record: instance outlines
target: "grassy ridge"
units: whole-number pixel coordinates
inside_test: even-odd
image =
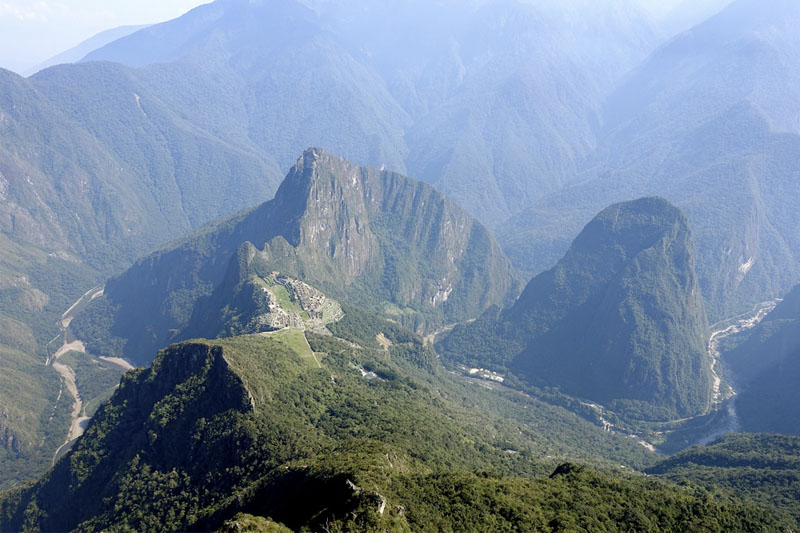
[[[297,528],[317,529],[335,523],[346,529],[408,529],[520,527],[532,519],[534,524],[588,524],[649,524],[653,527],[750,527],[773,524],[770,518],[749,508],[714,501],[676,488],[572,467],[562,468],[553,479],[530,480],[551,472],[557,463],[542,456],[549,451],[529,440],[524,426],[489,409],[476,419],[476,409],[459,406],[458,385],[429,388],[430,372],[405,358],[397,337],[388,333],[394,344],[387,349],[356,348],[328,336],[309,335],[313,350],[327,352],[324,368],[309,367],[299,353],[275,339],[260,335],[177,344],[162,352],[151,368],[127,373],[111,401],[102,407],[75,448],[35,486],[4,494],[0,500],[0,529],[144,529],[175,530],[216,527],[243,511]],[[380,378],[365,380],[352,364],[372,368]],[[631,516],[627,503],[633,495],[647,503]],[[418,339],[406,348],[424,350]]]

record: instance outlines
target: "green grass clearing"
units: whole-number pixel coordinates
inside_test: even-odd
[[[257,278],[259,284],[266,288],[276,299],[279,305],[283,310],[288,312],[291,311],[297,312],[303,320],[309,320],[310,318],[306,311],[303,310],[299,303],[293,301],[288,291],[283,285],[271,283],[272,279],[265,280],[261,278]]]
[[[321,368],[319,358],[312,350],[302,330],[294,328],[289,328],[273,332],[269,332],[263,333],[260,335],[272,338],[279,341],[300,356],[300,358],[310,366],[314,368]]]

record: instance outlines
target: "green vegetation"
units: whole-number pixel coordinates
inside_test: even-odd
[[[323,353],[316,354],[311,348],[302,330],[293,328],[289,328],[275,332],[261,333],[262,336],[277,340],[286,346],[304,360],[306,364],[313,368],[321,367],[320,360],[323,356]]]
[[[611,206],[595,217],[581,232],[564,258],[552,269],[533,278],[515,304],[504,311],[492,308],[474,322],[457,327],[436,346],[450,360],[472,366],[511,371],[537,389],[557,388],[561,393],[601,403],[622,420],[666,421],[704,413],[710,405],[711,378],[705,343],[708,327],[694,272],[694,249],[686,216],[663,199],[646,198]]]
[[[732,336],[723,348],[722,358],[734,380],[737,392],[736,409],[744,430],[754,432],[781,433],[800,435],[800,412],[797,408],[800,396],[797,384],[800,379],[800,285],[798,285],[754,328]]]
[[[253,275],[265,279],[275,272],[304,281],[340,301],[380,313],[388,301],[408,311],[394,317],[405,326],[422,331],[469,318],[493,304],[507,303],[518,291],[513,269],[487,230],[456,205],[429,186],[397,174],[359,167],[316,148],[305,151],[282,183],[274,199],[254,209],[208,227],[143,259],[106,285],[104,300],[92,304],[106,310],[80,317],[75,329],[87,335],[87,345],[120,348],[127,359],[145,363],[158,348],[177,340],[198,336],[235,335],[257,331],[245,318],[263,314],[267,299]],[[294,309],[290,298],[267,282],[286,310]],[[113,312],[112,324],[108,324],[107,311]]]
[[[53,476],[91,501],[111,481],[100,516],[86,510],[90,527],[119,518],[118,528],[217,525],[234,516],[230,493],[204,494],[197,487],[212,483],[161,446],[172,437],[216,467],[201,448],[207,438],[224,457],[275,429],[247,409],[237,379],[253,381],[254,402],[268,398],[295,416],[293,452],[261,442],[262,462],[224,464],[221,486],[233,491],[285,489],[299,479],[322,495],[342,487],[336,471],[372,476],[370,458],[395,455],[421,472],[405,470],[374,486],[408,511],[376,516],[372,487],[316,512],[281,511],[293,527],[411,527],[470,528],[501,508],[496,529],[526,522],[553,528],[756,528],[743,510],[706,505],[703,494],[668,500],[667,509],[700,505],[702,517],[691,523],[622,514],[577,490],[584,523],[552,511],[552,499],[515,477],[543,469],[513,457],[585,457],[642,466],[649,455],[620,436],[605,435],[561,407],[597,422],[599,415],[575,397],[602,402],[607,419],[641,425],[704,412],[710,398],[701,292],[715,320],[788,288],[800,278],[796,208],[798,175],[797,98],[775,97],[795,89],[798,9],[787,0],[766,13],[757,2],[738,2],[711,21],[668,43],[622,83],[618,82],[658,40],[644,16],[608,17],[584,1],[573,18],[522,1],[466,8],[456,3],[407,2],[393,17],[395,32],[375,31],[375,6],[363,14],[335,2],[221,2],[103,49],[93,59],[118,59],[141,69],[103,61],[57,67],[27,79],[0,70],[0,404],[0,486],[10,486],[44,469],[66,430],[69,399],[45,359],[52,354],[60,315],[81,293],[168,239],[268,197],[302,148],[324,144],[356,161],[392,167],[435,183],[493,226],[517,212],[502,228],[505,245],[527,272],[552,266],[594,209],[639,194],[662,194],[686,209],[700,248],[696,281],[690,243],[682,217],[653,245],[647,232],[596,251],[595,265],[568,261],[537,277],[515,308],[499,311],[518,292],[510,264],[486,230],[431,188],[389,172],[354,167],[316,150],[306,154],[274,201],[210,226],[142,260],[108,284],[108,297],[95,302],[73,325],[91,352],[149,363],[155,350],[188,336],[229,336],[258,331],[267,301],[249,267],[276,269],[310,282],[340,299],[397,321],[379,321],[353,308],[332,330],[337,339],[288,330],[249,348],[246,341],[210,345],[228,352],[277,353],[292,361],[265,382],[240,369],[226,373],[210,362],[174,392],[155,390],[147,440],[122,445],[121,428],[111,444],[136,451],[111,479],[85,481],[111,461],[96,440]],[[797,315],[768,321],[726,357],[740,374],[738,406],[745,428],[799,433]],[[505,381],[516,390],[438,372],[435,353],[401,325],[425,333],[481,315],[475,323],[457,327],[440,345],[450,361],[514,372]],[[114,386],[114,369],[94,359],[68,355],[91,413]],[[100,412],[98,424],[145,422],[130,388]],[[433,455],[411,431],[413,415],[442,447],[446,430],[461,438],[450,455]],[[232,422],[219,415],[212,426],[182,427],[208,406],[211,388],[234,413]],[[9,518],[19,529],[52,520],[28,501],[27,516]],[[254,510],[235,527],[278,527]],[[32,492],[19,491],[3,501],[7,518]],[[281,307],[298,311],[284,287],[269,283]],[[501,474],[479,474],[477,462],[486,452]],[[515,514],[522,502],[540,502],[542,516]],[[394,441],[364,423],[402,428]],[[440,493],[463,493],[466,503],[449,508]],[[577,487],[603,485],[604,481],[576,473]],[[168,380],[156,370],[131,374],[129,385],[147,376]],[[412,34],[424,36],[398,47],[393,39]],[[349,404],[325,388],[340,383]],[[301,381],[283,398],[288,375]],[[329,354],[322,369],[310,348]],[[486,428],[468,422],[479,408]],[[541,46],[569,34],[567,46]],[[417,31],[438,20],[449,21],[429,32]],[[398,402],[408,415],[385,406]]]
[[[277,285],[270,285],[268,289],[276,298],[279,305],[284,310],[297,312],[303,319],[308,320],[309,318],[308,314],[301,308],[299,304],[292,300],[287,290],[284,286],[275,284]]]
[[[765,528],[780,528],[781,524],[767,513],[752,506],[726,505],[697,490],[685,489],[639,478],[605,475],[566,463],[559,467],[550,478],[533,480],[505,478],[490,474],[443,474],[402,478],[397,481],[408,516],[407,521],[412,531],[612,531],[742,531]]]
[[[532,443],[530,427],[487,410],[476,420],[476,410],[459,406],[459,384],[437,381],[432,374],[392,349],[358,349],[333,337],[309,334],[313,350],[328,352],[324,368],[311,367],[284,342],[289,330],[280,339],[258,335],[176,344],[161,352],[151,368],[126,373],[116,394],[100,410],[73,449],[37,484],[4,494],[0,500],[0,529],[173,530],[221,528],[232,520],[260,521],[267,518],[295,529],[317,530],[328,524],[348,530],[380,529],[419,530],[519,527],[528,521],[562,527],[633,524],[637,527],[701,529],[771,527],[779,524],[764,513],[686,489],[580,468],[560,467],[552,479],[543,478],[555,468],[555,458],[542,462],[548,450]],[[371,367],[380,378],[367,380],[352,365]]]
[[[16,385],[0,389],[0,405],[20,418],[3,423],[4,440],[0,447],[0,485],[4,486],[41,474],[70,427],[60,404],[51,418],[61,381],[52,369],[42,364],[55,348],[50,343],[59,332],[59,317],[81,294],[156,246],[211,219],[228,214],[272,193],[279,172],[262,157],[234,148],[176,116],[122,66],[98,65],[90,67],[60,67],[26,80],[7,71],[0,71],[0,135],[4,140],[0,153],[0,319],[13,321],[29,331],[35,341],[21,348],[0,338],[0,349],[21,350],[29,361],[21,364],[22,354],[0,358],[0,375],[16,378]],[[123,348],[119,342],[97,343],[95,354],[114,354]],[[241,197],[221,193],[233,188],[246,193]],[[68,404],[68,393],[61,400]]]
[[[0,415],[0,466],[0,490],[16,486],[43,472],[51,466],[53,452],[63,443],[69,423],[72,399],[66,390],[62,390],[61,379],[50,367],[46,367],[30,354],[18,349],[0,346],[0,360],[2,367],[0,374],[0,400],[2,408]]]
[[[660,462],[646,471],[672,481],[705,487],[712,492],[757,503],[760,507],[792,525],[791,530],[800,527],[800,438],[781,435],[749,434],[730,434],[706,447],[695,447]]]
[[[389,341],[396,345],[412,343],[418,345],[422,344],[422,339],[410,330],[401,326],[395,322],[380,317],[352,306],[344,306],[343,309],[345,313],[343,319],[328,325],[328,329],[338,337],[360,345],[364,347],[378,349],[382,347],[376,338],[381,332]]]
[[[74,371],[76,378],[76,385],[80,393],[86,415],[92,416],[101,403],[109,398],[119,383],[123,369],[117,365],[79,352],[72,351],[60,356],[59,362],[68,366]]]
[[[14,236],[0,233],[0,488],[8,488],[42,474],[51,464],[52,454],[62,444],[68,430],[71,398],[65,390],[60,397],[61,379],[51,367],[45,366],[46,359],[60,346],[58,321],[62,312],[88,287],[96,282],[97,273],[83,264],[66,260]]]
[[[239,513],[229,520],[225,521],[218,531],[221,533],[237,533],[241,532],[270,533],[291,533],[291,530],[280,524],[268,519],[243,513]]]

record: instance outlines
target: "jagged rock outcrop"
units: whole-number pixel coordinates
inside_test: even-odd
[[[194,304],[224,287],[232,288],[244,280],[245,264],[258,263],[265,272],[275,271],[313,286],[337,300],[384,313],[403,324],[422,331],[478,315],[489,306],[506,303],[519,292],[513,268],[488,231],[453,202],[428,185],[391,172],[357,166],[317,148],[307,150],[286,177],[273,200],[204,229],[173,246],[142,259],[129,270],[107,283],[104,300],[91,305],[107,308],[100,316],[113,315],[113,323],[104,333],[122,340],[124,357],[144,362],[154,350],[176,339],[175,334],[190,325]],[[80,328],[81,316],[73,329],[83,333],[90,350],[98,328]],[[300,289],[300,298],[313,299],[311,292]],[[194,335],[207,336],[205,332],[192,329]]]

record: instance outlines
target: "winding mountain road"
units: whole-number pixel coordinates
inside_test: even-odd
[[[103,286],[92,288],[79,298],[61,317],[59,324],[62,330],[60,335],[64,342],[53,355],[49,357],[46,364],[50,365],[61,377],[68,391],[73,396],[73,406],[71,414],[71,424],[65,441],[56,451],[53,456],[53,464],[55,464],[61,450],[71,442],[82,435],[89,419],[83,411],[83,402],[77,387],[75,374],[72,368],[59,362],[60,357],[69,352],[85,353],[85,345],[79,340],[68,341],[68,328],[75,315],[83,305],[103,294]]]

